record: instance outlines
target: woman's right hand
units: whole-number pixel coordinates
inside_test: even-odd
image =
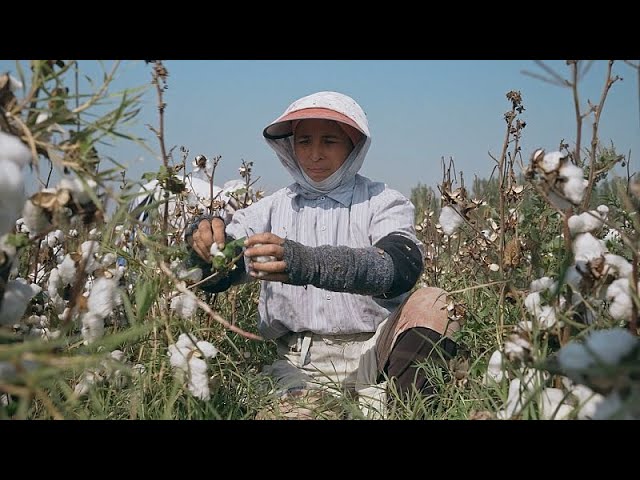
[[[197,228],[188,239],[188,242],[191,247],[204,261],[211,261],[211,256],[210,249],[215,240],[220,250],[224,249],[225,239],[225,224],[223,220],[219,218],[214,218],[210,220],[204,219],[200,221]]]

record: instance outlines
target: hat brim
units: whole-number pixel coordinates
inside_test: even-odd
[[[295,111],[284,115],[265,128],[263,134],[265,138],[274,140],[288,137],[292,135],[292,121],[296,120],[311,119],[321,119],[337,121],[348,125],[356,129],[364,135],[361,128],[352,119],[345,115],[330,109],[317,108],[308,108]]]

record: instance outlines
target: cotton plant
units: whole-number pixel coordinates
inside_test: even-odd
[[[571,162],[569,156],[556,151],[547,153],[542,149],[537,149],[532,156],[532,161],[527,170],[527,177],[535,179],[539,186],[547,193],[549,200],[553,206],[561,210],[565,210],[570,207],[581,203],[588,183],[581,168]]]
[[[197,297],[192,293],[181,293],[173,297],[170,304],[170,309],[175,312],[175,314],[182,318],[187,320],[192,319],[196,312],[198,308]]]
[[[97,367],[91,368],[84,371],[74,389],[74,394],[79,398],[85,397],[95,385],[101,385],[106,383],[110,386],[117,389],[121,389],[127,385],[128,381],[127,369],[131,368],[130,363],[127,361],[126,356],[121,350],[115,350],[109,353],[108,357],[101,361]]]
[[[81,318],[82,326],[81,331],[85,344],[89,344],[100,338],[104,335],[105,323],[105,319],[111,314],[115,307],[122,304],[122,299],[117,284],[117,279],[101,277],[96,280],[92,287],[87,300],[87,311],[83,313]]]
[[[439,220],[439,224],[442,230],[447,236],[451,236],[458,231],[460,227],[464,222],[464,220],[457,207],[457,206],[446,205],[442,209],[440,213]]]
[[[188,389],[193,396],[202,400],[206,400],[210,399],[209,378],[207,372],[208,368],[206,360],[213,358],[217,355],[218,351],[211,343],[197,339],[193,336],[186,333],[182,333],[175,344],[171,344],[168,348],[170,359],[170,363],[178,377],[186,380]]]
[[[578,390],[575,396],[581,396],[586,401],[585,397],[593,391],[597,395],[583,415],[595,419],[622,418],[640,418],[640,408],[638,408],[638,400],[640,393],[636,373],[640,352],[640,340],[625,329],[614,328],[589,332],[582,343],[574,340],[562,347],[554,360],[557,364],[556,368],[568,377],[567,385],[582,387],[582,391]]]

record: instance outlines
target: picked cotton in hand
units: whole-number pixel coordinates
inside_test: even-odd
[[[274,256],[266,256],[262,255],[262,256],[251,257],[252,262],[261,263],[273,262],[277,261],[276,257]],[[254,271],[256,274],[256,278],[262,278],[268,274],[268,272],[260,271]],[[259,247],[263,245],[264,244],[255,244],[254,247]]]

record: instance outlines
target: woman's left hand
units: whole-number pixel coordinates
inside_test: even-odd
[[[283,259],[284,255],[284,239],[272,233],[260,233],[247,238],[245,242],[246,249],[244,254],[248,261],[249,273],[252,277],[262,280],[288,283],[289,279],[288,273],[286,273],[286,264]]]

